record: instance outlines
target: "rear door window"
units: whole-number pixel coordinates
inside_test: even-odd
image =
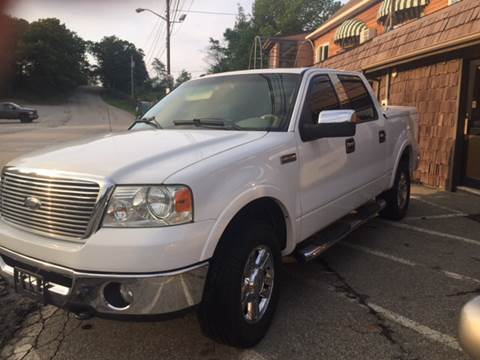
[[[372,99],[364,83],[360,77],[351,75],[337,75],[338,78],[344,90],[347,97],[341,103],[341,108],[354,110],[360,122],[364,122],[376,120],[378,119],[378,115]]]

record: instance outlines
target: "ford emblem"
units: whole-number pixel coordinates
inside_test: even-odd
[[[31,197],[27,197],[24,202],[25,207],[26,207],[32,210],[36,210],[40,208],[42,204],[40,200],[38,198],[30,196]]]

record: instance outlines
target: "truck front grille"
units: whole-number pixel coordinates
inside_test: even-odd
[[[48,236],[81,239],[89,235],[90,226],[99,196],[100,188],[98,183],[67,178],[52,177],[31,172],[7,169],[3,173],[0,185],[0,214],[3,219],[13,224]]]

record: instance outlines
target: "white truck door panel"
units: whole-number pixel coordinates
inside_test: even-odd
[[[302,221],[301,241],[338,218],[352,210],[349,196],[357,185],[352,180],[351,170],[352,164],[351,153],[347,155],[345,142],[348,138],[343,137],[339,138],[325,138],[304,142],[300,138],[298,149],[300,160],[300,191],[302,211]],[[326,110],[339,110],[340,106],[338,98],[329,76],[325,74],[313,76],[310,82],[302,114],[302,118],[300,121],[316,123],[320,112]],[[342,198],[340,202],[336,201]]]
[[[372,95],[369,91],[367,86],[361,78],[355,75],[337,74],[332,77],[336,86],[339,96],[342,108],[355,110],[358,120],[355,138],[355,152],[351,154],[352,166],[352,181],[354,181],[360,201],[365,202],[376,196],[385,189],[385,183],[386,165],[385,160],[387,152],[386,139],[385,119],[382,113],[378,109]]]

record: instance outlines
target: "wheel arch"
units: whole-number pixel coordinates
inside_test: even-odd
[[[202,253],[202,259],[208,259],[212,257],[224,234],[245,219],[258,217],[267,220],[272,226],[280,242],[279,246],[282,252],[290,252],[294,247],[295,240],[293,219],[286,205],[277,197],[267,194],[263,194],[263,196],[251,197],[252,196],[243,197],[242,201],[237,201],[226,209],[223,212],[217,220],[211,231]]]
[[[400,151],[399,151],[395,161],[395,165],[392,172],[390,179],[389,187],[390,189],[393,185],[395,180],[395,175],[397,172],[398,167],[402,161],[408,161],[409,167],[412,171],[413,169],[413,160],[415,155],[414,154],[414,150],[412,146],[409,142],[405,142],[402,146]]]

